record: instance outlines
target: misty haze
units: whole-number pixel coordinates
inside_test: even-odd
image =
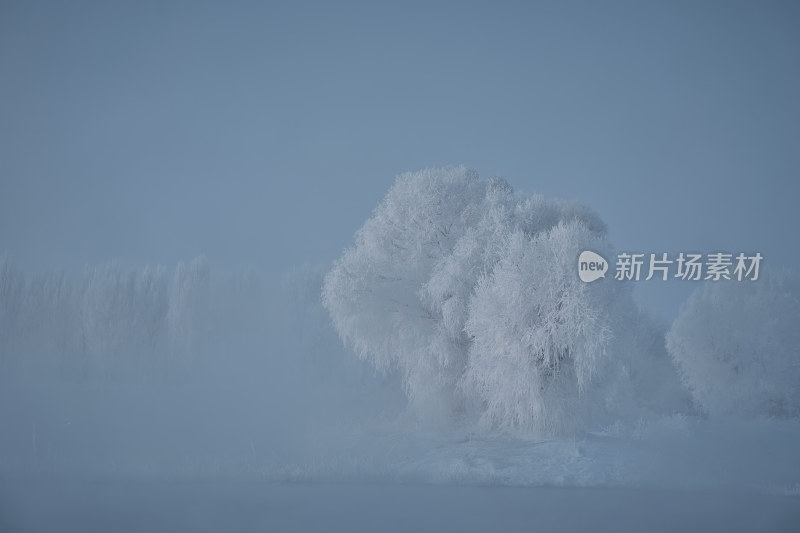
[[[796,240],[800,128],[800,10],[789,3],[603,4],[460,5],[336,5],[7,2],[0,13],[0,532],[179,531],[789,531],[800,528],[800,256]]]

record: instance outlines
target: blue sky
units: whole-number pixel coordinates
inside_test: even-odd
[[[649,252],[761,251],[767,262],[792,266],[800,259],[797,243],[800,151],[800,9],[794,2],[404,2],[400,3],[220,2],[3,2],[0,6],[0,250],[26,266],[79,265],[116,258],[133,263],[171,263],[202,253],[217,265],[253,264],[271,269],[330,261],[340,253],[401,171],[463,163],[485,176],[502,175],[518,190],[576,199],[593,206],[609,224],[611,239],[619,250]],[[650,282],[637,285],[638,300],[669,319],[694,284]]]

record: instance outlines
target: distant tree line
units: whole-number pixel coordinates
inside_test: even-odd
[[[204,257],[181,263],[174,268],[152,267],[137,268],[114,262],[86,268],[84,274],[76,279],[56,270],[35,274],[25,274],[8,258],[0,259],[0,373],[5,376],[47,376],[74,379],[128,377],[156,377],[186,372],[209,339],[209,329],[214,324],[213,319],[224,319],[224,314],[232,311],[228,301],[232,287],[214,287],[211,283],[208,264]]]

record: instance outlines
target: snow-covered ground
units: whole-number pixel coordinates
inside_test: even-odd
[[[339,398],[321,393],[319,398],[277,397],[266,388],[245,387],[241,381],[234,387],[196,385],[111,384],[104,386],[5,383],[0,392],[0,474],[19,476],[44,475],[90,478],[280,481],[364,481],[471,485],[712,489],[728,488],[800,496],[800,420],[710,420],[698,416],[672,415],[622,421],[567,437],[546,439],[494,432],[473,433],[458,426],[420,426],[413,417],[386,411],[386,405],[368,405],[368,397]],[[359,413],[354,405],[364,402]]]

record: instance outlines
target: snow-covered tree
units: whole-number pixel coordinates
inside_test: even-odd
[[[362,357],[382,370],[397,369],[402,373],[408,397],[421,414],[451,414],[477,404],[487,421],[495,425],[531,427],[552,432],[568,425],[553,421],[576,416],[572,405],[581,402],[582,392],[600,370],[612,332],[605,310],[616,296],[605,281],[583,286],[577,276],[577,257],[582,249],[606,250],[605,226],[592,211],[573,203],[517,194],[502,178],[485,181],[461,166],[402,174],[356,236],[356,245],[344,252],[324,281],[323,300],[340,335]]]
[[[136,285],[132,310],[134,315],[132,321],[134,333],[131,347],[133,351],[131,357],[136,360],[136,373],[152,376],[159,374],[162,370],[159,366],[164,363],[169,347],[167,316],[169,305],[169,281],[165,267],[153,267],[147,266],[139,272],[136,278]]]
[[[420,295],[438,264],[450,254],[459,238],[480,220],[482,203],[486,195],[486,186],[475,173],[461,168],[449,168],[401,175],[383,201],[356,235],[356,247],[347,250],[326,278],[322,297],[337,330],[344,340],[353,346],[358,354],[381,370],[397,367],[403,375],[408,394],[412,401],[429,405],[452,402],[454,389],[465,362],[465,353],[442,335],[441,322],[434,305],[427,304]]]
[[[757,281],[708,283],[697,289],[684,304],[667,336],[667,347],[696,403],[711,416],[740,416],[797,417],[800,413],[800,284],[797,279],[787,274],[767,269]]]
[[[134,325],[135,273],[115,261],[95,268],[88,272],[81,300],[81,314],[84,340],[91,365],[107,370],[124,360],[133,339]]]
[[[1,257],[0,262],[0,366],[10,363],[12,359],[19,356],[16,352],[18,348],[20,321],[24,297],[25,280],[21,271],[12,263],[8,257]]]
[[[163,362],[169,348],[167,316],[170,303],[169,287],[165,269],[161,267],[147,267],[140,269],[124,266],[116,261],[88,270],[80,302],[82,330],[88,364],[92,369],[125,374],[143,374],[152,375]]]
[[[208,263],[205,257],[198,257],[187,263],[182,262],[177,265],[172,279],[167,314],[167,321],[173,345],[174,353],[184,360],[195,356],[197,350],[201,349],[205,330],[208,326],[211,290],[210,285],[210,273]]]
[[[32,276],[25,287],[23,308],[20,318],[19,333],[25,338],[22,349],[27,367],[36,367],[41,371],[54,373],[68,369],[76,352],[81,349],[80,326],[80,316],[72,285],[64,273],[56,270]]]
[[[585,389],[602,369],[611,336],[613,291],[610,283],[584,284],[576,274],[576,257],[585,249],[601,250],[605,245],[600,237],[579,220],[560,224],[531,236],[517,229],[506,239],[502,258],[491,271],[480,278],[474,292],[465,331],[471,339],[465,384],[479,396],[486,406],[486,418],[499,425],[541,428],[548,432],[560,432],[578,420]]]

